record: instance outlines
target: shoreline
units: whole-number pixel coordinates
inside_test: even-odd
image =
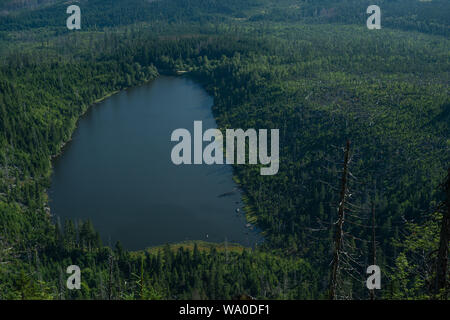
[[[92,107],[119,93],[136,87],[141,86],[156,80],[161,76],[182,77],[186,76],[186,74],[179,74],[173,73],[169,74],[166,72],[158,70],[158,75],[154,78],[143,82],[135,86],[125,88],[121,90],[115,90],[107,93],[101,97],[95,100],[86,108],[82,112],[75,120],[74,118],[70,131],[70,137],[60,145],[58,152],[50,156],[51,166],[48,176],[51,184],[51,178],[53,173],[55,161],[62,155],[68,145],[73,139],[73,135],[79,126],[78,123],[86,113],[90,111]],[[245,189],[241,186],[237,177],[235,174],[235,170],[232,165],[232,175],[231,177],[236,186],[237,191],[241,194],[242,207],[240,215],[243,215],[245,220],[244,225],[246,232],[251,232],[256,234],[260,240],[253,245],[246,246],[241,244],[235,244],[247,248],[251,248],[265,242],[263,231],[258,228],[256,216],[251,209],[251,205],[248,198],[245,194]],[[221,245],[217,242],[200,240],[186,240],[181,242],[174,242],[170,245],[180,245],[186,242],[202,242],[210,245]],[[49,208],[48,213],[49,217],[54,217],[51,212],[50,208],[48,190],[45,190],[46,202],[46,207]],[[193,80],[199,82],[196,77],[192,77],[188,74],[187,76]],[[133,251],[141,251],[147,249],[140,249],[138,250],[130,250]],[[155,247],[162,246],[163,244],[159,245],[155,245]],[[201,85],[204,87],[204,83],[198,83]],[[215,118],[216,126],[218,125]],[[230,213],[230,217],[234,214]]]

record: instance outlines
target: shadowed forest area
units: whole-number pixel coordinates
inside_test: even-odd
[[[231,299],[246,296],[262,299],[449,299],[448,245],[450,230],[450,113],[449,84],[450,58],[449,21],[450,1],[437,0],[427,2],[410,0],[376,1],[382,12],[381,30],[369,30],[366,26],[368,1],[294,0],[170,0],[94,0],[73,2],[81,7],[81,30],[67,30],[67,1],[0,1],[0,299]],[[280,167],[277,176],[261,176],[257,165],[234,165],[234,178],[243,191],[247,219],[263,231],[264,243],[255,248],[195,241],[129,252],[119,243],[107,247],[90,221],[61,221],[51,216],[47,197],[53,159],[70,139],[77,122],[90,106],[116,92],[154,80],[159,74],[183,72],[203,85],[214,98],[213,113],[219,128],[280,128]],[[83,273],[81,290],[66,289],[66,267],[77,264]],[[367,266],[380,265],[382,288],[373,292],[366,288]]]

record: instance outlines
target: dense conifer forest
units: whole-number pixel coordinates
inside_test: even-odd
[[[376,291],[376,299],[445,299],[448,295],[448,263],[443,286],[439,267],[445,242],[448,246],[450,195],[450,117],[449,74],[450,70],[449,1],[437,0],[426,2],[408,0],[378,1],[383,13],[381,30],[366,29],[366,9],[370,1],[216,0],[127,1],[107,0],[77,1],[82,9],[82,30],[70,31],[65,26],[67,2],[61,1],[0,1],[0,299],[237,299],[245,295],[260,299],[328,299],[339,209],[345,206],[346,215],[343,227],[343,249],[335,299],[370,299],[371,292],[365,287],[367,266],[375,259],[382,272],[383,288]],[[103,244],[91,221],[61,221],[51,216],[46,192],[49,187],[53,158],[60,153],[75,129],[79,118],[94,104],[119,91],[149,82],[161,74],[181,71],[202,84],[214,98],[213,113],[220,128],[280,128],[280,171],[274,176],[259,176],[259,166],[234,166],[234,178],[244,192],[247,219],[263,230],[264,243],[256,248],[194,241],[129,252],[119,242],[110,247]],[[67,290],[65,267],[79,264],[83,274],[81,290]],[[340,193],[344,164],[349,169],[345,194]],[[350,161],[344,158],[348,140]]]

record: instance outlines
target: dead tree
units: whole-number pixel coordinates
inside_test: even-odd
[[[108,300],[112,300],[113,296],[113,256],[114,255],[110,254],[109,259],[109,270],[108,287]]]
[[[347,195],[348,166],[349,164],[350,142],[351,141],[347,140],[345,152],[344,157],[344,165],[342,177],[341,182],[341,187],[339,204],[338,211],[338,219],[337,223],[334,247],[334,253],[333,257],[331,279],[330,283],[329,298],[331,300],[335,300],[337,291],[337,279],[339,271],[340,265],[340,257],[342,249],[343,237],[343,227],[345,216],[345,207]]]
[[[376,242],[375,225],[376,227],[375,220],[375,206],[373,200],[372,201],[371,207],[372,217],[372,265],[376,265]],[[373,290],[370,290],[370,296],[371,300],[375,300],[375,289],[371,289]]]
[[[440,239],[438,253],[436,276],[436,294],[443,293],[442,299],[447,299],[448,291],[447,284],[448,262],[449,247],[450,235],[450,168],[448,168],[448,174],[445,181],[442,186],[445,193],[445,199],[443,203],[441,230],[440,233]]]

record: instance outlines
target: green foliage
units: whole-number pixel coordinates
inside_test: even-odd
[[[1,47],[0,86],[0,299],[7,299],[189,299],[228,299],[245,294],[262,299],[310,299],[323,297],[327,289],[329,263],[331,259],[332,225],[336,218],[337,187],[342,153],[339,149],[349,137],[354,157],[350,169],[357,182],[351,184],[353,205],[367,209],[372,197],[377,209],[378,260],[383,270],[389,270],[389,285],[382,293],[385,298],[406,299],[427,298],[434,269],[425,256],[435,251],[437,237],[435,220],[421,218],[437,201],[436,189],[450,160],[450,103],[448,95],[449,52],[448,21],[439,5],[407,1],[383,2],[383,29],[372,32],[365,27],[365,1],[281,1],[275,5],[267,1],[133,1],[91,1],[83,3],[83,32],[68,32],[65,28],[65,4],[59,1],[32,11],[9,6],[10,13],[1,17]],[[255,166],[235,166],[235,178],[244,191],[248,217],[264,231],[265,245],[257,250],[225,250],[220,246],[203,247],[182,245],[129,253],[118,243],[113,250],[103,245],[91,222],[50,221],[46,192],[49,185],[52,158],[58,155],[69,140],[79,118],[91,105],[120,90],[153,80],[159,71],[167,73],[185,71],[202,83],[214,97],[213,111],[220,128],[280,128],[280,171],[276,176],[262,177]],[[368,257],[370,229],[365,226],[367,215],[349,219],[345,227],[359,251]],[[65,290],[65,267],[78,264],[82,270],[82,290],[76,291]],[[362,280],[346,283],[356,298],[366,298]],[[405,220],[418,222],[405,225]]]
[[[395,261],[395,267],[389,275],[390,279],[390,289],[386,294],[386,298],[399,299],[430,299],[432,290],[433,282],[435,275],[435,268],[439,238],[440,222],[443,215],[435,213],[431,217],[421,224],[412,223],[408,223],[405,229],[405,238],[401,241],[395,241],[394,244],[400,249],[400,253]]]

